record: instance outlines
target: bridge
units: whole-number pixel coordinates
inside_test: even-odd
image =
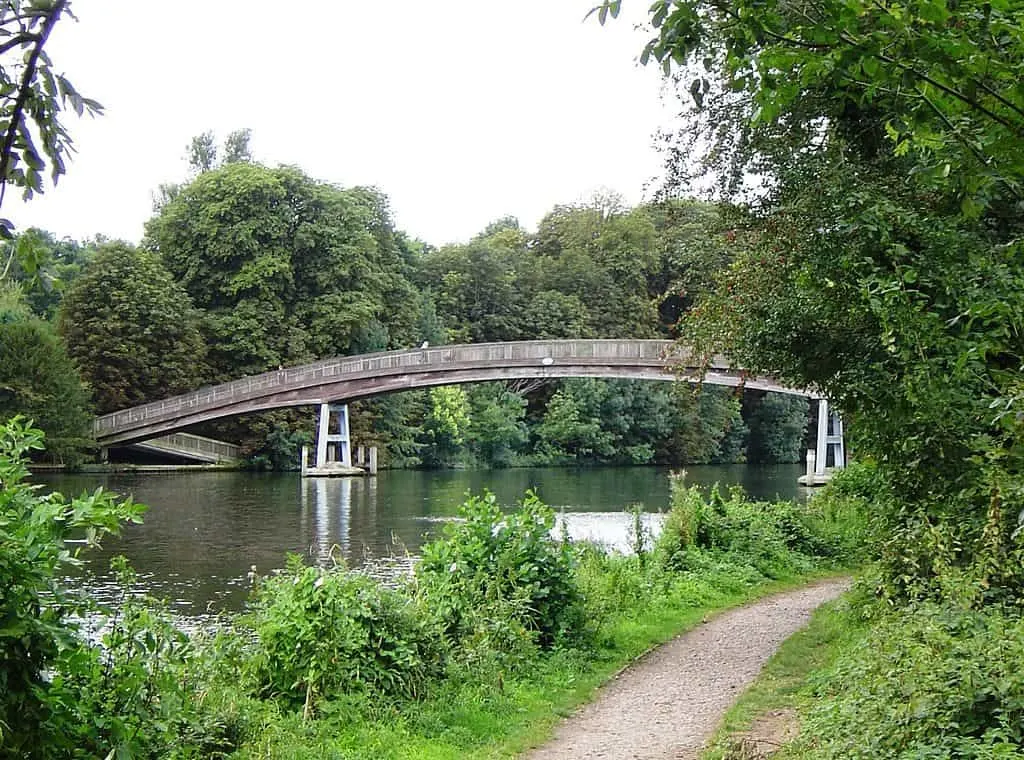
[[[209,464],[236,464],[242,459],[240,446],[188,433],[178,432],[169,435],[156,437],[130,444],[131,448],[149,453],[154,453]]]
[[[100,446],[124,445],[161,436],[210,420],[283,407],[342,403],[383,394],[431,386],[499,380],[577,377],[617,378],[670,381],[676,379],[810,396],[807,391],[791,388],[769,378],[748,377],[722,357],[715,357],[707,367],[700,367],[689,350],[674,342],[658,340],[546,340],[428,347],[335,358],[256,375],[97,417],[94,422],[94,435]]]

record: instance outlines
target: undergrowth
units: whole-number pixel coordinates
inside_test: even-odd
[[[67,559],[66,532],[44,533],[42,526],[29,538],[50,548],[33,597],[0,593],[5,623],[0,632],[4,688],[0,690],[0,757],[39,758],[318,758],[459,757],[515,753],[540,740],[556,718],[587,697],[598,684],[634,658],[710,612],[849,562],[854,522],[842,523],[812,507],[748,502],[740,492],[702,494],[676,478],[664,529],[656,541],[636,540],[633,555],[609,554],[553,534],[553,511],[529,493],[515,511],[502,509],[491,494],[467,498],[460,517],[426,548],[413,578],[393,589],[341,567],[310,567],[294,556],[281,573],[260,580],[248,614],[226,621],[220,631],[184,636],[148,601],[128,597],[109,617],[100,645],[79,634],[75,617],[53,604],[61,592],[55,569]],[[2,548],[0,574],[34,552],[11,541],[13,520],[40,508],[44,500],[22,485],[21,453],[36,439],[19,428],[0,454]],[[92,503],[98,527],[114,531],[120,514],[137,519],[137,510],[95,495],[59,508],[84,520]],[[51,509],[64,502],[47,497]]]

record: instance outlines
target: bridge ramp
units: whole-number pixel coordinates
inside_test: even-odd
[[[208,464],[236,464],[242,459],[240,446],[209,438],[181,432],[171,434],[157,437],[131,444],[130,448],[153,453],[165,454]]]

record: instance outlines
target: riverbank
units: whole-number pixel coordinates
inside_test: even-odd
[[[283,573],[259,577],[250,611],[220,630],[186,637],[175,629],[167,614],[131,595],[124,596],[107,624],[102,648],[83,640],[49,661],[47,686],[27,693],[41,704],[30,711],[11,703],[9,714],[19,716],[4,739],[14,751],[74,746],[87,755],[128,754],[137,758],[384,758],[509,757],[543,741],[559,717],[590,697],[595,688],[645,651],[719,610],[832,570],[856,558],[858,520],[834,512],[820,499],[807,505],[747,501],[739,491],[707,493],[676,478],[671,489],[671,507],[656,543],[636,511],[630,554],[613,553],[552,535],[556,513],[529,493],[515,512],[503,510],[493,495],[469,498],[439,538],[424,546],[414,577],[395,589],[341,567],[308,566],[294,556]],[[130,586],[135,579],[121,566],[120,583]],[[24,490],[25,508],[32,511],[31,490]]]
[[[654,606],[631,604],[617,620],[604,622],[599,633],[600,645],[591,651],[565,650],[531,661],[528,668],[505,672],[485,667],[474,676],[469,673],[440,685],[436,692],[414,704],[375,704],[345,699],[332,700],[315,720],[306,721],[301,713],[273,709],[262,722],[258,735],[241,747],[232,757],[308,760],[325,757],[350,758],[354,760],[421,758],[456,760],[460,758],[515,758],[549,741],[561,721],[595,698],[603,686],[660,646],[725,611],[764,597],[795,590],[824,577],[818,573],[748,584],[739,568],[721,568],[717,576],[702,582],[693,577],[668,594],[653,595],[646,600]],[[637,722],[636,713],[625,713],[615,719],[621,727]]]
[[[257,639],[264,642],[248,657],[276,664],[263,675],[279,685],[267,687],[276,698],[239,697],[238,684],[254,680],[245,663],[237,665],[232,685],[208,691],[208,700],[253,727],[233,755],[242,758],[461,758],[514,757],[548,738],[559,719],[592,698],[596,689],[646,652],[724,610],[773,592],[803,585],[850,559],[849,522],[840,526],[823,510],[783,504],[751,504],[736,494],[705,499],[697,489],[677,485],[661,539],[653,546],[638,535],[636,556],[608,555],[587,547],[550,544],[550,523],[539,527],[532,517],[518,524],[528,533],[507,536],[493,527],[503,519],[493,506],[471,501],[464,522],[452,525],[441,540],[428,547],[417,580],[417,597],[441,615],[446,664],[439,680],[427,675],[433,655],[419,645],[421,628],[385,629],[386,648],[403,650],[407,665],[387,677],[374,669],[390,667],[376,658],[353,681],[341,681],[319,658],[333,651],[327,630],[303,617],[302,609],[337,609],[352,593],[350,585],[312,568],[297,566],[270,589],[252,624]],[[523,567],[543,567],[555,554],[571,564],[568,573],[530,575],[513,580]],[[423,689],[415,698],[392,691],[393,685],[411,679]],[[515,597],[539,615],[524,628]],[[294,653],[309,651],[316,641],[320,651],[296,662]],[[328,682],[304,680],[309,672],[329,674]],[[544,545],[541,556],[527,560],[520,552],[532,552]],[[555,598],[559,603],[549,608],[538,600]],[[291,668],[274,681],[274,669]],[[359,659],[359,649],[345,657]]]

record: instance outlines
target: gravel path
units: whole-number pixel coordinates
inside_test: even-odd
[[[817,606],[840,595],[849,585],[845,580],[829,580],[789,592],[781,593],[724,613],[661,646],[616,677],[598,692],[595,700],[559,725],[552,740],[524,756],[530,760],[571,760],[597,758],[616,760],[657,758],[694,759],[742,690],[752,681],[783,640],[804,626]]]

